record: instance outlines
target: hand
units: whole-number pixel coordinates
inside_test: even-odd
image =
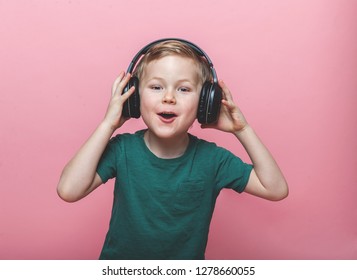
[[[219,117],[217,123],[211,124],[201,125],[202,128],[214,128],[226,132],[237,133],[245,129],[248,125],[246,120],[244,116],[236,104],[234,103],[232,95],[228,88],[221,79],[218,84],[222,89],[222,96],[223,94],[222,104]]]
[[[134,93],[135,89],[136,88],[132,87],[128,91],[123,94],[122,93],[129,80],[131,76],[129,73],[125,74],[125,72],[121,72],[114,82],[112,88],[112,93],[110,101],[105,115],[104,122],[107,122],[113,130],[113,131],[122,126],[128,118],[124,118],[122,115],[122,111],[124,102],[130,97],[130,95]]]

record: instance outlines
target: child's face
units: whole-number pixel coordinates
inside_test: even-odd
[[[191,59],[173,55],[167,56],[151,62],[145,67],[143,74],[140,80],[140,89],[141,115],[150,132],[161,138],[167,138],[178,137],[186,135],[188,130],[196,119],[199,96],[201,85],[198,73],[198,66]]]

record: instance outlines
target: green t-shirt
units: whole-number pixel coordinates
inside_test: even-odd
[[[145,129],[132,134],[123,134],[112,137],[99,163],[97,171],[103,182],[116,177],[113,206],[109,229],[99,259],[204,259],[210,223],[216,200],[222,188],[231,188],[239,193],[243,191],[248,181],[252,166],[243,162],[229,151],[214,144],[190,135],[190,140],[188,148],[182,156],[174,159],[162,159],[155,156],[147,147],[143,138]]]

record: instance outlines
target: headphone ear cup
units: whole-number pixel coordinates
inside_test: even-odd
[[[206,119],[207,103],[207,97],[211,88],[211,83],[207,81],[206,80],[203,85],[201,90],[198,107],[197,114],[197,118],[199,123],[204,124],[206,123]]]
[[[215,123],[218,119],[220,111],[221,106],[222,94],[222,90],[217,83],[211,83],[207,81],[203,84],[200,96],[197,114],[197,118],[199,123],[204,124],[208,124]]]
[[[213,123],[217,122],[220,114],[221,105],[222,103],[222,90],[218,83],[214,83],[211,90],[208,103],[209,108],[208,110],[207,123]]]
[[[130,89],[133,85],[135,88],[135,90],[133,94],[127,99],[123,105],[123,108],[122,115],[127,118],[139,118],[141,114],[140,113],[140,106],[139,85],[139,80],[138,78],[134,76],[135,77],[131,77],[123,92],[124,93]]]

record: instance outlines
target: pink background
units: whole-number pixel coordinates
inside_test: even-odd
[[[274,0],[169,1],[165,0],[137,1],[82,1],[78,0],[66,1],[0,1],[0,169],[1,175],[0,198],[0,259],[97,259],[108,225],[112,201],[113,182],[108,183],[80,202],[68,205],[57,197],[56,187],[62,168],[101,120],[107,107],[112,83],[118,73],[126,68],[136,52],[147,43],[163,37],[181,37],[192,41],[204,49],[213,61],[219,77],[225,80],[248,120],[275,156],[288,180],[290,188],[290,196],[282,202],[269,202],[245,194],[237,195],[231,191],[224,191],[219,198],[212,223],[207,251],[207,259],[357,259],[357,164],[356,159],[357,29],[357,2],[352,0],[302,0],[296,1]],[[246,161],[248,157],[238,142],[230,135],[212,130],[201,130],[196,123],[190,132],[230,149]],[[140,119],[126,123],[121,130],[131,132],[144,127]]]

